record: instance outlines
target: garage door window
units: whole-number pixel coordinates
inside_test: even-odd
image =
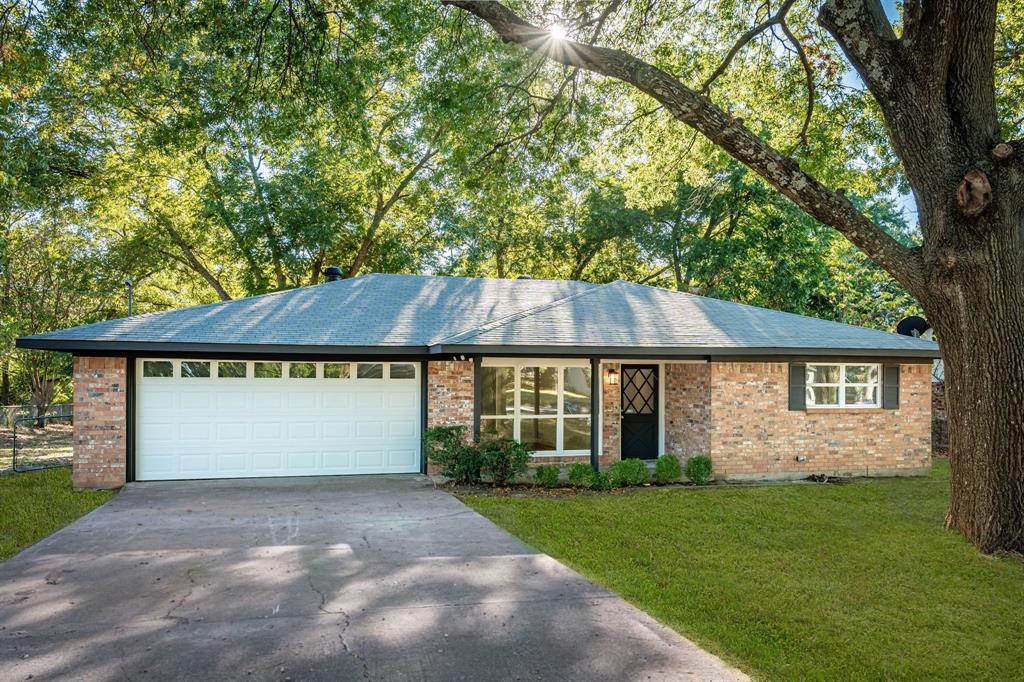
[[[350,378],[350,363],[343,363],[329,362],[324,364],[323,375],[325,379],[346,379]]]
[[[293,379],[305,379],[316,378],[316,363],[310,362],[300,362],[296,363],[289,363],[289,377]]]
[[[282,364],[279,362],[254,362],[254,374],[255,378],[282,378]]]
[[[143,377],[173,377],[174,373],[173,363],[170,361],[145,361],[143,364]]]
[[[181,378],[209,378],[211,375],[211,363],[207,361],[181,361]]]
[[[415,369],[414,365],[406,363],[401,363],[399,364],[391,364],[389,367],[390,373],[389,375],[391,379],[415,379]]]
[[[357,378],[362,379],[379,379],[383,378],[383,365],[379,363],[359,363],[357,366]]]
[[[247,363],[239,361],[222,361],[217,363],[217,376],[220,378],[246,378],[247,374]]]

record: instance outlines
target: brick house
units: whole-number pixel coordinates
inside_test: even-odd
[[[711,456],[717,476],[728,479],[796,478],[810,474],[891,475],[924,473],[931,463],[931,360],[939,355],[936,344],[929,341],[618,281],[603,285],[568,281],[505,280],[376,274],[259,296],[87,325],[18,339],[18,347],[72,352],[74,356],[74,485],[111,488],[137,480],[426,472],[420,434],[434,425],[464,424],[475,433],[495,432],[527,442],[537,463],[587,461],[600,468],[626,457],[652,459],[664,453]]]

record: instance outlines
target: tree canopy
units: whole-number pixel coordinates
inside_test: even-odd
[[[0,13],[0,127],[0,164],[5,376],[15,375],[1,402],[25,400],[27,366],[12,349],[14,336],[125,313],[123,281],[133,281],[137,313],[314,284],[328,265],[340,266],[347,277],[373,271],[634,281],[882,328],[917,310],[915,300],[886,273],[709,141],[675,127],[669,113],[645,96],[615,83],[494,41],[462,12],[433,2],[357,1],[335,7],[313,2],[203,0],[149,3],[131,9],[118,3],[12,2]],[[793,7],[785,26],[776,26],[731,56],[728,70],[714,72],[736,35],[771,17],[765,6],[743,3],[628,3],[566,2],[534,6],[539,15],[563,24],[572,35],[630,46],[734,101],[733,115],[785,146],[800,150],[802,165],[845,187],[850,199],[899,241],[912,245],[920,236],[899,209],[907,190],[873,101],[840,62],[837,46],[814,25],[810,8]],[[43,280],[75,283],[75,313],[27,317],[22,313],[53,294]],[[66,256],[40,260],[27,280],[25,244]]]

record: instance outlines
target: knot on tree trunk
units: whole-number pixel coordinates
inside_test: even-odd
[[[1008,159],[1013,155],[1014,151],[1013,147],[1005,142],[1001,142],[994,147],[991,151],[993,157],[1000,161]]]
[[[988,207],[992,200],[992,189],[986,174],[976,169],[968,172],[964,177],[957,190],[957,199],[960,210],[965,216],[972,217],[978,216]]]

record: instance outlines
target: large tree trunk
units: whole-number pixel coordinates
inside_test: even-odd
[[[949,421],[951,469],[951,501],[946,527],[958,529],[984,552],[1003,550],[1024,552],[1024,359],[1024,256],[1013,235],[1023,224],[1017,218],[1008,224],[978,224],[986,239],[974,248],[961,244],[952,260],[931,263],[928,290],[921,298],[927,315],[935,327],[945,362],[946,409]]]

